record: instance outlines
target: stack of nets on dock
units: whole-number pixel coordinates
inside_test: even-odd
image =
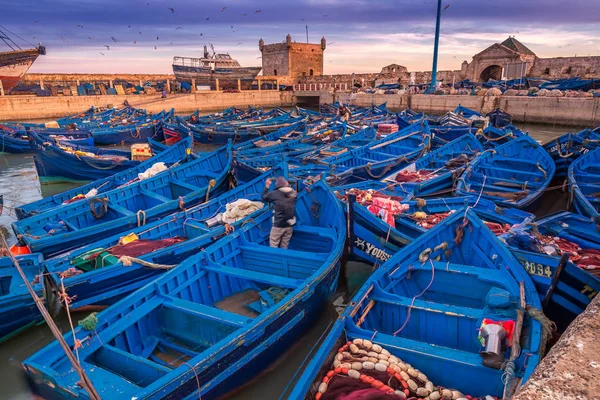
[[[417,399],[437,400],[466,399],[473,400],[477,399],[498,400],[492,396],[476,397],[465,395],[457,390],[438,386],[429,380],[427,376],[414,367],[391,354],[384,348],[367,340],[356,339],[346,343],[338,350],[331,368],[322,379],[314,400],[380,400]]]

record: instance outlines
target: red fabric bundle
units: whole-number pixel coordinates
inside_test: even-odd
[[[391,226],[395,228],[395,223],[394,216],[403,213],[401,212],[409,207],[401,204],[397,201],[391,199],[376,197],[372,199],[372,203],[367,209],[372,213],[378,216]]]
[[[399,400],[398,396],[394,394],[390,395],[365,383],[360,380],[341,375],[334,375],[329,382],[327,390],[320,399],[323,400]],[[372,370],[367,372],[364,370],[360,373],[366,373],[376,379],[386,383],[391,379],[388,374]]]
[[[485,225],[497,236],[505,233],[509,231],[511,227],[509,224],[502,224],[491,222],[484,221]]]
[[[437,176],[436,174],[432,174],[429,170],[418,170],[417,171],[409,172],[402,171],[397,174],[395,178],[396,182],[421,182],[426,180],[431,179]]]
[[[184,241],[185,239],[181,237],[156,240],[149,240],[139,239],[123,245],[116,245],[109,249],[109,252],[116,257],[126,256],[133,257],[137,257],[175,244]]]

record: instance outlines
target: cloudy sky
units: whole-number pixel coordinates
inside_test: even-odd
[[[268,43],[282,42],[289,32],[296,41],[306,41],[305,25],[309,25],[309,41],[317,43],[323,35],[328,42],[325,58],[325,73],[376,72],[389,63],[399,63],[413,70],[430,70],[435,18],[436,0],[138,0],[0,0],[1,19],[0,26],[13,32],[12,36],[21,47],[29,46],[17,36],[33,44],[40,42],[46,45],[48,54],[38,59],[30,71],[46,72],[170,73],[172,56],[200,56],[204,44],[213,44],[218,52],[228,52],[246,66],[261,66],[258,40],[262,37]],[[600,55],[600,0],[443,0],[442,28],[440,47],[440,69],[459,69],[461,63],[486,47],[513,35],[541,57],[585,55]],[[8,48],[0,41],[0,52]]]

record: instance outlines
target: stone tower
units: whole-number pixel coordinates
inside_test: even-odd
[[[290,78],[288,83],[293,83],[295,78],[302,76],[318,76],[323,75],[324,55],[324,51],[326,48],[326,40],[323,36],[319,44],[293,42],[290,34],[288,34],[282,43],[269,44],[265,45],[262,38],[259,42],[259,48],[262,54],[262,61],[263,75],[268,76],[277,76]]]

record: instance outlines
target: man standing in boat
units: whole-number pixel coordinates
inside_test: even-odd
[[[296,222],[295,213],[295,209],[297,194],[295,190],[291,188],[287,180],[282,177],[277,177],[275,184],[275,190],[269,191],[272,180],[271,178],[267,179],[265,188],[262,195],[262,199],[269,203],[273,203],[273,207],[272,228],[270,234],[270,247],[288,248],[293,232],[293,227]]]
[[[338,112],[338,113],[342,122],[347,122],[351,115],[351,113],[349,109],[343,104],[339,107]]]

